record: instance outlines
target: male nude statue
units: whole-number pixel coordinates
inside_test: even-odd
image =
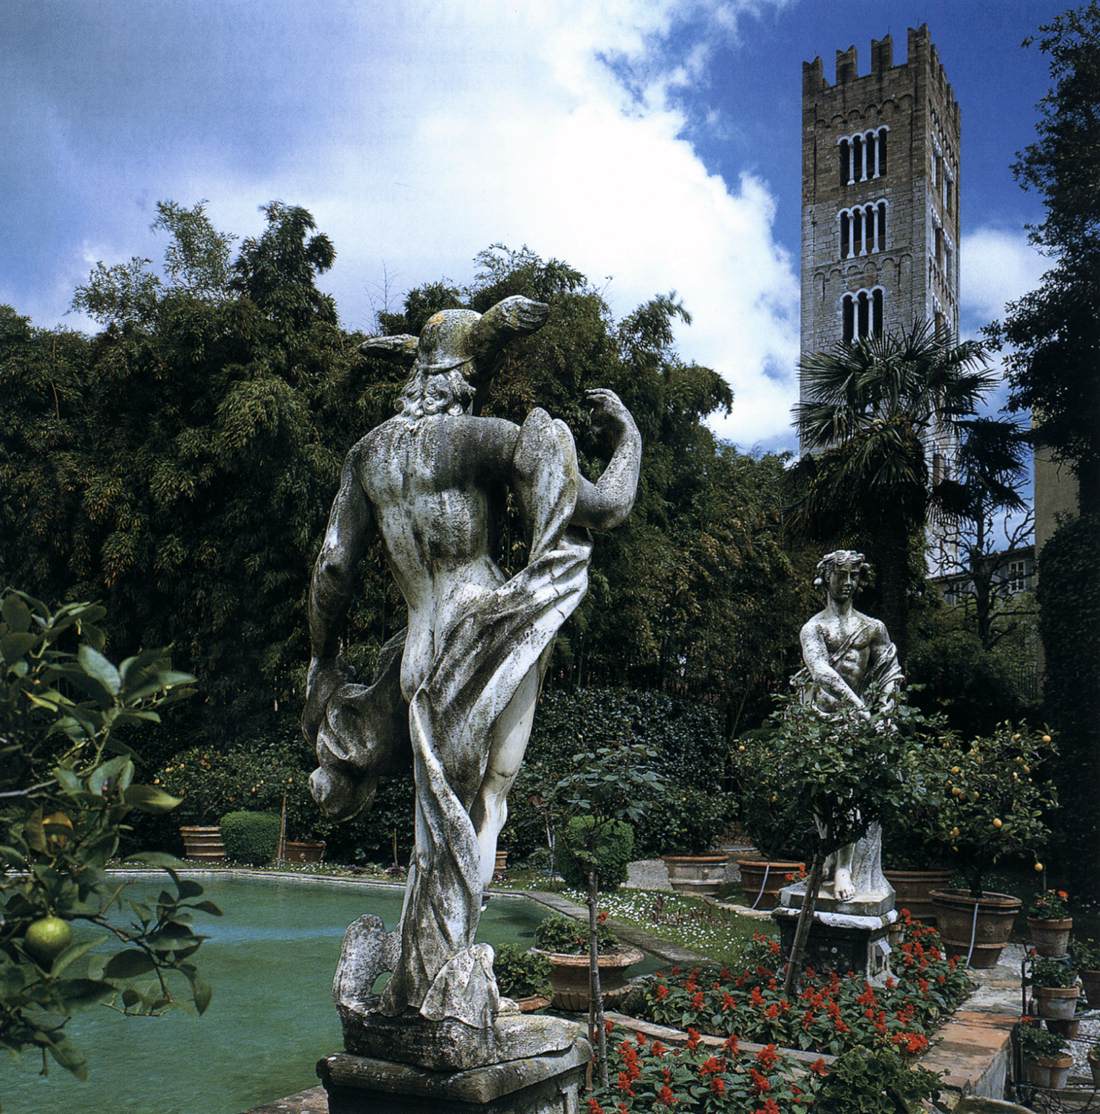
[[[883,623],[856,610],[852,601],[861,579],[869,570],[862,553],[842,549],[825,555],[818,563],[814,585],[826,589],[826,606],[802,626],[800,637],[804,667],[791,681],[802,690],[802,697],[827,715],[841,706],[848,705],[868,716],[872,710],[890,710],[892,695],[903,679],[897,660],[897,652]],[[881,832],[876,823],[861,840],[838,849],[825,868],[832,873],[834,897],[841,902],[850,900],[858,890],[878,889],[881,878]]]
[[[413,1009],[431,1019],[456,1018],[474,1026],[489,1024],[498,999],[484,946],[474,944],[483,888],[492,876],[497,839],[507,815],[506,799],[527,746],[540,684],[556,632],[586,592],[591,529],[608,530],[625,521],[635,496],[642,447],[637,427],[621,401],[608,389],[587,392],[597,420],[610,429],[614,447],[609,463],[595,484],[580,474],[570,431],[538,409],[522,425],[470,413],[476,385],[495,349],[510,337],[535,331],[546,319],[548,306],[513,296],[484,313],[449,309],[432,316],[418,338],[376,338],[363,346],[413,363],[396,415],[371,431],[349,451],[312,579],[309,608],[312,649],[303,730],[317,748],[320,765],[310,782],[315,797],[330,816],[350,816],[372,798],[378,775],[412,762],[416,790],[415,843],[400,930],[400,959],[379,1009],[388,1014]],[[369,685],[352,683],[337,659],[340,634],[354,587],[355,568],[373,536],[380,536],[389,567],[407,604],[407,628],[384,648],[376,679]],[[528,566],[508,580],[490,556],[491,527],[509,489],[517,497],[532,537]]]

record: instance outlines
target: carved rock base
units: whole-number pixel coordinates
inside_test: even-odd
[[[890,973],[889,962],[890,948],[887,938],[889,928],[898,918],[893,908],[885,916],[863,916],[814,911],[807,942],[804,963],[820,972],[834,970],[842,975],[852,971],[875,983],[883,983]],[[799,909],[781,906],[771,913],[779,928],[783,957],[789,956],[794,939]]]
[[[459,1114],[579,1114],[586,1066],[591,1056],[590,1044],[578,1036],[566,1050],[454,1072],[431,1071],[411,1064],[339,1052],[318,1061],[317,1070],[328,1096],[329,1114]]]
[[[577,1024],[549,1015],[523,1015],[514,1003],[503,999],[502,1009],[491,1028],[479,1029],[455,1020],[428,1021],[416,1014],[406,1014],[394,1017],[372,1012],[362,1012],[344,1005],[338,1006],[343,1024],[345,1050],[354,1055],[380,1061],[391,1061],[413,1065],[431,1072],[459,1072],[519,1060],[564,1052],[572,1048],[584,1031]]]

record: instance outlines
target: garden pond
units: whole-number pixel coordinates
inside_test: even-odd
[[[209,937],[196,956],[200,972],[213,988],[213,999],[204,1017],[182,1007],[157,1018],[125,1018],[100,1004],[75,1014],[70,1032],[89,1059],[89,1079],[81,1083],[51,1061],[48,1079],[38,1076],[39,1061],[32,1055],[0,1062],[0,1100],[4,1114],[35,1114],[51,1108],[102,1114],[124,1110],[131,1114],[234,1114],[316,1084],[314,1065],[320,1057],[342,1047],[340,1025],[329,991],[345,927],[362,913],[375,913],[392,929],[401,915],[401,889],[347,882],[229,876],[200,877],[207,896],[223,909],[223,917],[196,914],[196,929]],[[477,939],[495,946],[508,941],[530,946],[536,925],[552,912],[532,899],[496,894],[482,915]],[[134,898],[154,901],[163,881],[147,876],[129,883]],[[649,957],[636,972],[653,971],[659,964]]]

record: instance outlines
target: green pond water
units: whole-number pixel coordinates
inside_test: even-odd
[[[345,927],[362,913],[375,913],[392,929],[399,920],[402,894],[398,889],[314,882],[232,877],[202,879],[207,895],[223,909],[223,918],[196,914],[196,927],[210,937],[195,956],[201,973],[214,989],[212,1003],[202,1018],[179,1008],[157,1018],[125,1018],[100,1005],[79,1012],[71,1023],[71,1035],[86,1053],[91,1068],[88,1082],[80,1083],[51,1061],[48,1080],[37,1076],[38,1058],[0,1059],[0,1106],[5,1114],[40,1114],[46,1110],[95,1114],[234,1114],[316,1084],[315,1061],[341,1047],[340,1026],[329,991]],[[530,899],[495,896],[482,915],[477,939],[495,945],[508,941],[530,946],[535,926],[551,911]],[[154,898],[163,886],[159,879],[131,882],[135,895]],[[648,958],[637,973],[656,969],[657,963]]]

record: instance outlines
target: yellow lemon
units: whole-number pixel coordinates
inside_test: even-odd
[[[961,772],[961,768],[958,766],[953,766],[951,769],[951,773],[956,775]]]
[[[994,828],[999,829],[1003,826],[1003,821],[999,818],[994,818],[992,822]]]
[[[69,835],[73,829],[73,822],[66,813],[59,811],[44,818],[42,822],[48,845],[52,849],[63,848],[68,843]]]
[[[1041,737],[1041,741],[1045,744],[1049,744],[1052,742],[1052,738],[1049,734],[1045,734]]]
[[[1044,864],[1041,862],[1035,862],[1034,867],[1035,872],[1041,872],[1044,868]]]
[[[949,834],[950,838],[955,839],[959,837],[961,833],[959,827],[953,827]]]
[[[35,920],[28,928],[24,940],[24,946],[40,963],[48,964],[72,943],[72,930],[68,922],[61,918],[52,915]]]

